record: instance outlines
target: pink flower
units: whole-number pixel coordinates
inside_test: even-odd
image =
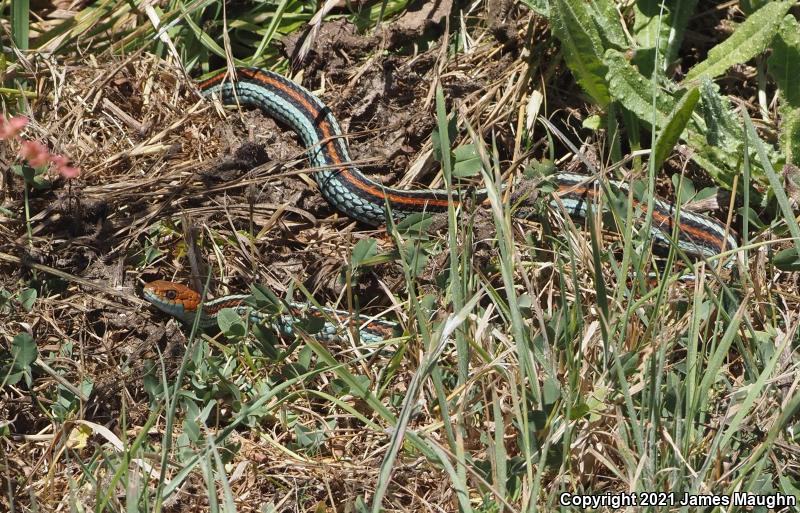
[[[50,155],[50,161],[55,165],[56,171],[66,178],[69,179],[76,178],[80,173],[80,168],[76,167],[72,167],[68,165],[69,161],[65,156],[61,155]]]
[[[56,167],[58,169],[67,165],[68,163],[68,159],[62,155],[51,155],[50,160]]]
[[[41,142],[30,140],[23,140],[18,154],[24,159],[28,161],[31,166],[36,167],[41,167],[47,165],[50,160],[50,154],[46,147]]]
[[[78,177],[80,174],[80,167],[75,167],[65,166],[58,169],[59,173],[67,179],[72,179]]]
[[[28,123],[28,118],[24,116],[17,116],[7,120],[0,118],[0,140],[15,138],[18,134]]]

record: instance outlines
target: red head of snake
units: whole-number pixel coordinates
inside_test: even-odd
[[[145,296],[155,299],[163,304],[167,304],[175,306],[182,305],[185,312],[192,312],[196,310],[200,303],[201,297],[199,293],[183,285],[163,280],[157,280],[149,283],[144,286],[144,292]]]

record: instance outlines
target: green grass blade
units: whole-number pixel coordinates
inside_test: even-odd
[[[758,156],[766,175],[789,231],[793,239],[793,243],[798,254],[800,254],[800,228],[791,206],[782,185],[781,180],[776,174],[768,157],[766,148],[758,136],[747,111],[743,108],[742,113],[744,117],[745,125],[749,135],[748,140],[752,140],[757,151]]]
[[[727,429],[723,432],[721,437],[716,438],[709,454],[714,454],[718,452],[726,452],[731,449],[727,446],[734,436],[740,432],[742,422],[751,411],[752,406],[759,397],[764,397],[766,393],[766,383],[772,374],[780,359],[786,353],[784,352],[791,340],[789,336],[783,335],[783,341],[780,346],[776,348],[768,362],[767,362],[757,380],[746,387],[747,393],[744,399],[737,405],[738,409],[735,415],[728,423]]]
[[[221,483],[223,494],[223,507],[222,511],[225,513],[234,513],[237,511],[233,494],[224,464],[222,460],[216,445],[212,436],[208,435],[207,438],[207,444],[211,446],[211,451],[216,469],[217,480]],[[209,490],[213,490],[213,486],[209,486]]]
[[[29,48],[29,30],[30,0],[11,0],[11,25],[13,40],[16,45],[21,51],[26,52]]]
[[[461,310],[448,318],[437,337],[431,340],[437,340],[436,346],[426,352],[420,365],[408,386],[397,422],[394,426],[388,449],[381,464],[373,499],[372,512],[377,513],[381,511],[383,499],[390,483],[394,463],[404,440],[408,424],[417,404],[418,396],[424,381],[437,363],[451,336],[465,321],[483,294],[476,294]]]
[[[714,352],[709,359],[706,367],[704,370],[701,382],[693,401],[699,411],[704,412],[709,398],[710,390],[717,378],[719,372],[730,348],[731,344],[736,336],[744,313],[747,302],[745,297],[742,301],[733,318],[729,322],[721,339]]]
[[[270,23],[259,44],[259,45],[253,55],[252,60],[257,60],[264,51],[267,46],[272,40],[275,35],[277,30],[280,25],[290,0],[281,0],[270,20]]]

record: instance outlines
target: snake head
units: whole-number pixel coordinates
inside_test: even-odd
[[[183,285],[163,280],[156,280],[145,285],[143,289],[143,294],[146,299],[159,309],[186,322],[191,322],[201,301],[201,297],[199,293]]]

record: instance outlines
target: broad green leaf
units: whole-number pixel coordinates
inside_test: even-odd
[[[715,197],[719,194],[719,189],[716,187],[706,187],[697,192],[693,194],[693,199],[696,201],[701,201],[708,200]],[[695,186],[687,178],[688,186],[693,190]],[[684,184],[685,187],[687,184]]]
[[[482,166],[482,162],[474,144],[467,144],[456,148],[453,152],[454,160],[453,175],[460,178],[474,177],[479,175]]]
[[[218,313],[217,322],[221,331],[227,338],[238,338],[243,337],[246,333],[246,325],[244,320],[236,310],[232,308],[224,308]]]
[[[680,174],[672,174],[671,180],[676,194],[681,194],[677,197],[677,201],[682,204],[692,200],[695,196],[696,193],[694,185],[690,179]]]
[[[295,326],[307,334],[312,335],[318,333],[325,327],[326,321],[325,319],[314,315],[303,316],[305,317],[297,319]]]
[[[637,53],[642,49],[655,48],[659,37],[658,30],[659,22],[662,27],[662,36],[665,36],[664,27],[668,28],[669,7],[665,5],[662,11],[662,2],[659,0],[637,0],[634,5],[634,17],[632,33],[638,44]]]
[[[246,299],[246,303],[249,305],[259,309],[259,311],[264,311],[272,313],[277,313],[282,307],[282,301],[269,288],[256,283],[250,285],[250,297]]]
[[[661,131],[657,137],[651,160],[651,168],[658,171],[674,146],[677,142],[691,117],[695,106],[699,98],[699,91],[696,87],[689,90],[681,99],[669,116],[666,125]]]
[[[784,114],[783,126],[782,127],[781,140],[785,154],[786,162],[800,167],[800,108],[797,108]]]
[[[427,212],[423,213],[419,212],[417,213],[413,213],[407,216],[400,221],[396,225],[397,230],[402,234],[406,236],[425,236],[434,219],[434,214]]]
[[[617,51],[610,50],[604,55],[609,71],[608,76],[609,86],[612,97],[643,122],[652,125],[657,129],[663,128],[675,105],[675,100],[663,90],[657,90],[655,100],[655,109],[653,109],[653,89],[651,81],[645,77]],[[699,115],[693,115],[682,137],[693,150],[692,159],[707,171],[717,182],[730,186],[741,165],[741,150],[739,144],[730,144],[725,147],[718,147],[708,144],[706,137],[706,124]],[[726,101],[719,100],[718,118],[724,121],[729,114]],[[718,134],[739,133],[738,129],[731,128],[721,121],[722,127],[718,130]],[[735,140],[741,140],[740,135]]]
[[[21,291],[19,295],[19,302],[21,307],[27,312],[31,312],[34,304],[37,297],[37,291],[34,289],[28,288]]]
[[[28,369],[31,364],[35,361],[38,355],[38,347],[30,334],[23,332],[14,336],[11,346],[11,351],[14,361],[14,368],[21,370]]]
[[[196,442],[200,439],[201,435],[200,427],[196,420],[194,415],[187,415],[183,422],[183,430],[189,441]]]
[[[597,130],[601,127],[602,120],[601,116],[597,115],[591,115],[583,120],[582,127],[592,130]]]
[[[559,382],[553,378],[548,378],[543,384],[542,390],[543,392],[543,403],[546,405],[553,405],[561,396],[561,390]]]
[[[316,450],[325,440],[324,431],[311,429],[307,428],[298,422],[294,427],[296,443],[299,447],[308,450]]]
[[[579,84],[601,107],[607,106],[610,101],[608,86],[606,82],[607,68],[602,59],[603,49],[601,39],[596,27],[592,22],[585,3],[581,0],[554,0],[551,4],[551,25],[554,35],[560,40],[562,49],[567,65],[573,72]]]
[[[795,485],[800,485],[800,482],[792,482],[792,480],[783,473],[779,473],[779,482],[781,487],[781,491],[786,495],[793,496],[796,501],[800,501],[800,489]]]
[[[739,169],[741,165],[741,160],[740,156],[723,151],[719,148],[707,144],[703,135],[696,133],[690,133],[688,141],[690,146],[698,152],[691,155],[692,160],[708,173],[717,183],[724,184],[730,187],[733,182],[733,177],[739,173]]]
[[[651,77],[654,67],[657,49],[659,64],[659,76],[663,77],[666,68],[664,53],[670,30],[670,12],[666,5],[662,11],[662,2],[658,0],[638,0],[634,5],[634,18],[632,30],[637,44],[636,53],[632,60],[642,74],[647,77]]]
[[[783,97],[792,108],[800,108],[800,87],[798,87],[797,80],[800,75],[800,24],[793,16],[789,15],[784,18],[779,34],[773,41],[772,53],[768,60],[768,69],[770,74],[776,82]]]
[[[272,328],[273,327],[262,324],[254,324],[252,327],[253,334],[257,343],[257,346],[268,359],[279,360],[280,358],[280,352],[275,348],[279,345],[279,340],[275,332]]]
[[[718,76],[734,65],[746,62],[765,50],[771,42],[778,30],[783,18],[795,1],[781,1],[768,3],[750,16],[740,25],[736,28],[730,37],[710,50],[707,59],[697,64],[687,73],[684,82],[689,82],[704,76],[711,78]]]
[[[351,268],[355,269],[361,265],[364,260],[373,257],[377,254],[377,240],[373,238],[366,238],[358,241],[358,243],[354,246],[351,258]]]
[[[410,241],[400,248],[401,254],[409,268],[411,275],[415,277],[420,275],[423,272],[428,261],[428,254],[417,244],[412,241]]]
[[[788,272],[793,272],[800,271],[800,255],[795,247],[790,247],[780,251],[774,256],[773,261],[774,265],[780,270]]]

